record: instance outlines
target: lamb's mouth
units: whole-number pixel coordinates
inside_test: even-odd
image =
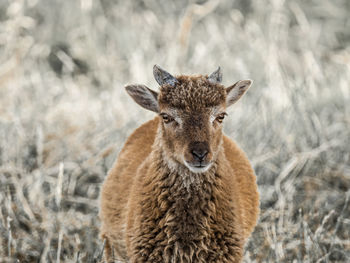
[[[208,171],[212,164],[211,162],[206,163],[200,162],[201,163],[192,164],[186,161],[184,161],[185,166],[192,172],[195,173],[203,173],[207,171]]]

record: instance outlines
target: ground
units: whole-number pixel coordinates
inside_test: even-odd
[[[173,74],[209,74],[221,65],[224,77],[223,83],[228,86],[240,79],[254,79],[253,85],[244,97],[230,110],[225,122],[225,132],[245,150],[256,171],[261,199],[261,214],[259,222],[246,247],[244,262],[350,262],[350,58],[350,2],[346,0],[301,1],[276,0],[266,1],[253,0],[221,1],[113,1],[5,0],[0,2],[0,262],[96,262],[101,258],[103,243],[98,237],[98,198],[102,182],[128,135],[139,125],[155,115],[137,106],[126,94],[124,86],[129,83],[145,84],[156,90],[157,86],[152,76],[152,66],[157,63]]]

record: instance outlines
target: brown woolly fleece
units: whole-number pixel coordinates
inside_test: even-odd
[[[189,108],[193,110],[204,109],[208,107],[218,105],[225,100],[226,92],[224,86],[219,84],[212,84],[207,81],[207,76],[200,76],[178,76],[177,78],[178,84],[174,87],[167,85],[161,86],[160,89],[159,100],[160,104],[167,104],[170,106],[181,109],[185,109]]]
[[[256,225],[259,211],[259,200],[255,174],[245,154],[233,141],[223,134],[220,124],[216,122],[210,127],[209,117],[205,117],[210,107],[219,106],[226,107],[227,90],[221,85],[209,83],[206,76],[178,76],[176,87],[162,85],[158,96],[159,110],[174,108],[187,112],[182,115],[184,121],[182,132],[189,136],[179,136],[180,132],[170,133],[178,126],[164,123],[161,116],[156,117],[135,130],[127,140],[116,162],[106,178],[101,191],[100,217],[102,222],[101,237],[106,240],[105,255],[108,262],[118,259],[124,262],[181,263],[205,263],[209,262],[224,263],[241,261],[245,242]],[[180,145],[186,145],[193,140],[206,140],[210,146],[213,165],[203,173],[192,172],[174,156]],[[201,130],[206,130],[200,139],[195,133]]]

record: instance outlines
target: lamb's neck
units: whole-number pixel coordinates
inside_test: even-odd
[[[173,236],[176,244],[181,247],[185,246],[190,247],[205,236],[208,230],[208,220],[215,220],[216,213],[223,208],[218,206],[222,199],[219,193],[219,185],[220,175],[216,173],[216,162],[206,173],[193,173],[186,167],[178,163],[176,169],[171,165],[166,165],[162,162],[158,167],[158,177],[152,181],[157,183],[156,187],[152,187],[152,193],[153,199],[157,208],[157,219],[161,220],[165,220],[166,230],[168,235]]]
[[[208,185],[212,184],[215,180],[217,168],[217,164],[215,161],[206,172],[202,173],[195,173],[191,171],[183,164],[175,160],[164,157],[164,152],[158,151],[159,156],[157,157],[158,161],[157,167],[156,169],[159,173],[160,178],[157,178],[165,187],[170,188],[171,192],[186,190],[189,192],[198,192],[195,190],[201,189],[204,184]]]

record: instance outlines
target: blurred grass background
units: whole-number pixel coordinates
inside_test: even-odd
[[[123,87],[128,83],[143,83],[155,90],[157,86],[152,75],[152,66],[157,63],[173,74],[209,74],[221,65],[226,86],[240,79],[250,78],[255,82],[243,99],[230,110],[225,125],[226,134],[235,139],[247,153],[256,171],[261,197],[261,214],[259,223],[246,248],[244,262],[350,262],[350,40],[350,2],[346,0],[280,0],[192,1],[188,0],[170,1],[146,0],[142,1],[100,0],[62,1],[56,0],[1,0],[0,5],[0,262],[95,262],[99,260],[102,244],[98,237],[98,199],[101,183],[128,135],[139,125],[155,115],[138,107],[126,94]]]

